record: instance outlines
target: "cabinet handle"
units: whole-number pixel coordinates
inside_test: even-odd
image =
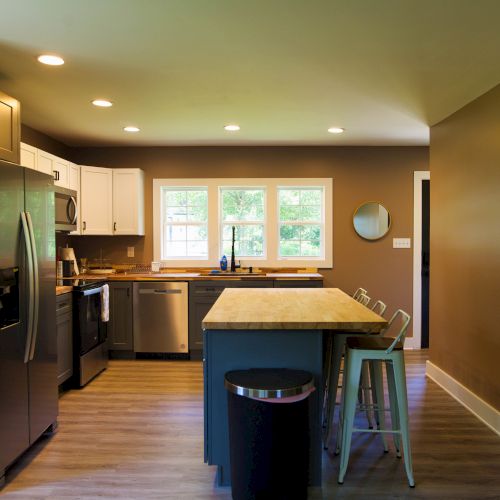
[[[116,222],[114,222],[113,225],[113,230],[116,231]]]
[[[130,288],[127,288],[127,297],[130,297]]]
[[[54,178],[57,182],[59,179],[59,171],[55,170],[53,171],[54,175]]]
[[[83,221],[83,230],[86,230],[86,223],[87,222]]]

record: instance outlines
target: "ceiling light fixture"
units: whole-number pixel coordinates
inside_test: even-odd
[[[137,127],[133,126],[127,126],[122,129],[126,132],[135,133],[135,132],[139,132],[141,130]]]
[[[344,132],[344,130],[343,128],[335,127],[330,127],[328,130],[329,133],[336,134],[340,134]]]
[[[224,126],[224,129],[227,131],[239,131],[240,129],[241,128],[237,125],[235,124],[232,124]]]
[[[59,66],[64,64],[64,60],[60,57],[55,55],[41,55],[38,57],[38,61],[43,64],[54,66]]]
[[[96,99],[92,101],[92,104],[97,107],[102,107],[107,108],[105,107],[110,107],[114,104],[112,102],[107,100],[101,99]]]

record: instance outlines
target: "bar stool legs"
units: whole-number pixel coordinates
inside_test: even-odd
[[[342,428],[341,438],[342,438],[340,453],[340,466],[339,470],[338,483],[343,484],[345,474],[347,469],[351,444],[357,396],[361,374],[362,359],[357,356],[351,356],[349,351],[346,356],[344,373],[345,381],[345,386],[344,397],[342,406],[343,412],[341,424]]]
[[[343,398],[343,409],[341,419],[341,438],[340,461],[338,483],[343,484],[347,469],[353,432],[372,432],[393,433],[395,446],[399,457],[401,455],[401,440],[404,456],[405,468],[409,484],[412,488],[415,484],[413,476],[410,440],[409,435],[407,393],[403,350],[388,352],[382,351],[369,351],[362,349],[348,349],[345,358],[345,369],[344,373],[345,387]],[[361,377],[363,360],[369,360],[372,367],[373,377],[371,384],[375,384],[377,404],[376,411],[380,424],[380,430],[374,430],[358,429],[354,428],[354,421],[358,391]],[[380,364],[384,360],[386,365],[390,402],[392,430],[385,430],[385,418],[383,414],[384,408],[382,386],[382,372]],[[388,449],[385,441],[383,449]]]

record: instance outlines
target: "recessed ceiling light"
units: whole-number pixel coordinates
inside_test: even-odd
[[[133,133],[138,132],[141,130],[137,127],[133,126],[127,126],[122,129],[126,132],[130,132]]]
[[[344,132],[344,130],[343,128],[335,127],[330,127],[328,130],[329,133],[336,134],[340,134]]]
[[[57,66],[62,65],[64,64],[64,60],[60,57],[55,55],[41,55],[37,58],[39,62],[47,65]]]
[[[99,107],[110,107],[114,104],[113,103],[107,100],[100,99],[96,99],[92,101],[92,103],[93,105]]]
[[[240,129],[241,128],[237,125],[235,124],[232,124],[224,126],[224,129],[227,131],[239,131]]]

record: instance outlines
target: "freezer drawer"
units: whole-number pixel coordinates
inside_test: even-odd
[[[184,282],[134,282],[133,287],[133,323],[134,351],[145,353],[188,353],[188,284]]]

